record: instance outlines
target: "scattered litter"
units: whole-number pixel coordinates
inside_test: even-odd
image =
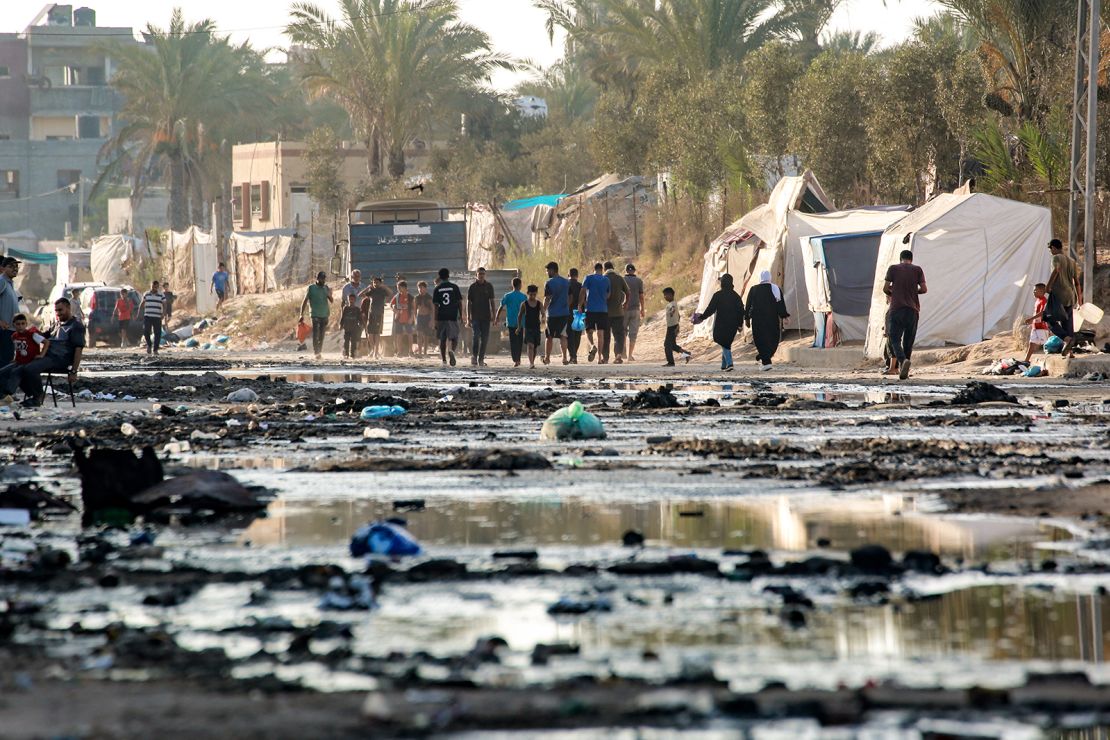
[[[185,347],[190,348],[195,348],[199,347],[201,343],[195,338],[189,337],[185,343]]]
[[[622,544],[627,547],[636,547],[643,546],[645,541],[645,537],[642,532],[635,530],[627,530],[622,536]]]
[[[393,502],[393,507],[394,511],[423,511],[425,508],[425,499],[400,499]]]
[[[414,556],[421,554],[422,548],[405,528],[396,524],[379,521],[365,526],[356,531],[350,542],[349,550],[352,557],[359,557],[367,555]]]
[[[218,335],[215,340],[216,343],[221,345],[225,344],[229,341],[230,337],[226,335]]]
[[[367,406],[361,410],[360,418],[365,421],[404,415],[407,411],[402,406],[394,405],[390,406],[378,405],[373,406]]]
[[[173,387],[173,391],[177,392],[188,393],[195,393],[197,389],[195,386],[187,385],[180,386]]]
[[[10,486],[0,494],[0,509],[17,509],[29,512],[32,519],[37,519],[42,512],[60,512],[69,513],[77,510],[73,505],[43,489],[36,483],[21,482]]]
[[[36,470],[30,465],[17,463],[0,468],[0,480],[9,481],[14,481],[34,478],[37,474]]]
[[[191,446],[189,441],[180,441],[171,438],[171,441],[165,444],[162,449],[163,454],[183,454],[191,451]]]
[[[991,402],[1017,403],[1017,399],[1012,395],[991,384],[981,381],[974,381],[967,384],[965,388],[959,391],[951,401],[951,405],[967,405]]]
[[[386,429],[369,427],[364,429],[363,434],[363,439],[390,439],[390,432]]]
[[[997,360],[980,373],[984,375],[988,375],[1009,376],[1022,373],[1028,368],[1029,363],[1011,357]]]
[[[603,439],[606,435],[601,421],[594,415],[586,411],[579,401],[575,401],[569,406],[559,409],[548,417],[541,429],[540,438],[546,440],[587,439]]]
[[[332,577],[329,582],[329,589],[321,599],[317,607],[323,610],[339,610],[344,611],[357,609],[364,610],[373,609],[376,605],[371,580],[361,575],[353,575],[348,578],[341,576]]]
[[[643,389],[635,397],[625,398],[622,402],[622,406],[627,409],[651,409],[676,408],[681,405],[673,393],[673,385],[660,385],[657,389]]]
[[[258,394],[254,391],[248,388],[240,388],[228,394],[225,400],[231,403],[250,403],[257,402],[259,398]]]
[[[242,426],[242,422],[237,419],[232,418],[226,421],[226,427],[235,427]]]
[[[125,395],[119,400],[126,402],[133,402],[137,400],[135,396],[129,395]]]
[[[1090,382],[1104,382],[1110,378],[1107,373],[1099,372],[1091,372],[1084,376],[1083,380]]]
[[[553,615],[580,615],[595,612],[612,612],[612,604],[608,599],[604,598],[576,600],[569,597],[562,597],[554,604],[548,607],[547,612]]]
[[[1039,377],[1047,375],[1047,371],[1038,365],[1032,365],[1023,373],[1024,377]]]
[[[190,434],[190,439],[196,441],[212,441],[220,439],[219,435],[214,433],[204,432],[198,429],[194,429]]]
[[[1043,351],[1048,354],[1059,354],[1063,350],[1064,342],[1060,337],[1053,335],[1048,338],[1044,343],[1043,347]]]
[[[0,508],[0,526],[22,526],[29,525],[31,521],[31,516],[30,511],[23,509]]]
[[[83,389],[75,394],[77,399],[86,401],[90,401],[94,399],[94,395],[91,390],[87,389]]]
[[[125,436],[135,436],[138,432],[137,428],[129,422],[124,422],[120,428],[120,432]]]

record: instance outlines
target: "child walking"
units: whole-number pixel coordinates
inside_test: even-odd
[[[432,298],[428,290],[428,283],[420,280],[417,284],[418,292],[414,299],[416,320],[416,329],[418,350],[419,356],[425,356],[428,351],[428,346],[434,343],[433,314],[433,305]]]
[[[363,329],[362,318],[362,313],[357,303],[357,295],[353,292],[348,294],[348,303],[343,308],[340,323],[344,338],[344,344],[343,357],[355,359],[358,349],[359,339]]]
[[[530,368],[535,370],[535,361],[538,348],[542,340],[541,329],[541,322],[543,310],[543,305],[538,300],[538,285],[529,285],[527,289],[527,300],[521,305],[518,315],[516,331],[523,333],[524,342],[527,346]]]
[[[1031,325],[1025,362],[1029,363],[1034,352],[1040,351],[1050,335],[1049,326],[1043,319],[1043,315],[1047,302],[1047,294],[1046,283],[1037,283],[1034,288],[1033,293],[1035,301],[1034,314],[1026,319],[1023,323]]]
[[[665,314],[666,320],[666,334],[664,344],[664,349],[666,360],[665,367],[675,367],[674,355],[676,351],[681,354],[685,362],[689,363],[692,355],[677,343],[677,338],[680,322],[680,317],[673,288],[667,287],[662,291],[666,304]]]

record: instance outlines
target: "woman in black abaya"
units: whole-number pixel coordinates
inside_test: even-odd
[[[761,282],[749,290],[745,314],[745,323],[751,330],[762,372],[771,370],[772,359],[780,343],[782,322],[789,317],[781,289],[771,281],[770,271],[762,271]]]

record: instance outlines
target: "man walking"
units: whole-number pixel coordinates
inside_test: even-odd
[[[512,282],[513,290],[507,293],[502,297],[500,306],[495,317],[495,323],[499,320],[504,310],[505,316],[505,326],[509,333],[510,351],[514,367],[519,367],[523,345],[523,333],[517,331],[518,325],[517,321],[520,311],[520,307],[527,299],[525,293],[521,291],[522,281],[520,277],[513,277]]]
[[[567,340],[570,364],[577,364],[577,357],[583,332],[574,328],[575,324],[573,315],[573,311],[579,311],[580,300],[582,289],[582,284],[579,280],[579,272],[577,268],[571,268],[568,273],[568,291],[569,305],[572,310],[572,317],[567,329]]]
[[[331,290],[326,283],[327,274],[322,271],[317,274],[316,282],[308,287],[300,308],[300,320],[304,320],[306,307],[310,307],[310,313],[312,321],[312,337],[314,354],[317,360],[321,359],[323,346],[330,314],[330,305],[333,301]]]
[[[127,289],[121,289],[114,308],[114,313],[117,320],[120,338],[120,348],[126,348],[133,310],[132,302]]]
[[[160,290],[160,285],[159,281],[153,281],[150,290],[142,297],[141,310],[144,319],[143,332],[147,354],[158,355],[162,331],[162,325],[164,302],[164,298]]]
[[[1061,355],[1068,356],[1072,351],[1075,337],[1073,312],[1082,293],[1078,267],[1073,259],[1064,253],[1062,242],[1054,237],[1049,244],[1049,249],[1052,255],[1052,272],[1046,284],[1047,291],[1051,298],[1048,304],[1053,304],[1045,314],[1044,319],[1049,326],[1050,332],[1065,342]]]
[[[41,374],[47,372],[67,372],[70,383],[75,382],[86,343],[86,331],[84,325],[73,315],[70,301],[63,297],[55,302],[56,327],[53,334],[46,343],[43,355],[24,365],[9,365],[0,370],[0,395],[10,396],[18,386],[22,388],[26,396],[22,404],[26,407],[41,407],[44,396]]]
[[[13,362],[15,354],[13,339],[15,315],[19,313],[19,305],[20,297],[14,285],[14,280],[18,273],[20,262],[13,257],[5,257],[0,262],[0,367],[5,367]]]
[[[612,262],[607,261],[604,266],[605,270],[605,276],[610,282],[610,292],[607,303],[609,322],[609,332],[613,340],[613,353],[615,357],[614,364],[622,364],[625,352],[626,328],[625,318],[628,301],[629,288],[623,277],[616,272]],[[603,352],[607,361],[609,354],[609,346],[607,340],[603,347]]]
[[[384,319],[385,309],[393,294],[392,290],[385,284],[382,276],[378,275],[373,277],[369,288],[363,291],[361,295],[366,295],[369,303],[364,302],[363,309],[366,315],[366,333],[368,340],[367,353],[369,357],[378,358],[383,356],[381,344],[381,339],[384,329]]]
[[[887,315],[887,334],[892,354],[892,361],[888,372],[893,372],[895,361],[897,363],[899,378],[905,380],[909,376],[913,346],[915,341],[920,311],[919,296],[928,292],[924,272],[920,267],[913,264],[913,253],[909,250],[903,250],[900,254],[900,263],[889,267],[886,274],[883,291],[890,299]]]
[[[435,307],[435,327],[440,349],[441,365],[456,366],[455,352],[460,334],[459,320],[462,307],[462,293],[458,286],[449,280],[451,274],[447,268],[441,268],[438,272],[438,281],[431,296]]]
[[[217,310],[221,309],[227,296],[227,288],[229,280],[229,274],[226,268],[226,264],[221,262],[218,266],[218,270],[213,275],[210,290],[216,294],[218,299]]]
[[[594,272],[584,279],[579,308],[586,312],[586,330],[591,346],[587,360],[592,362],[600,346],[601,352],[597,364],[604,364],[608,362],[609,325],[608,304],[611,289],[611,284],[603,271],[603,264],[599,262],[594,264]],[[595,329],[597,334],[595,343]]]
[[[559,265],[553,261],[545,265],[548,277],[544,290],[544,311],[547,316],[547,326],[545,350],[542,363],[549,364],[554,340],[558,339],[561,349],[563,366],[569,364],[566,334],[570,322],[569,283],[567,279],[559,275]]]
[[[476,280],[468,287],[467,302],[467,312],[472,330],[471,353],[471,366],[486,366],[485,357],[487,349],[492,321],[496,310],[495,296],[493,286],[486,279],[486,271],[485,267],[479,267],[476,274]]]
[[[626,329],[628,345],[627,350],[627,355],[629,362],[635,361],[634,352],[639,329],[645,314],[644,285],[642,279],[636,275],[636,267],[632,264],[626,264],[624,280],[628,289],[626,317]]]

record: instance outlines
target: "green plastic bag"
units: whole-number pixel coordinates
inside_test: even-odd
[[[541,429],[540,438],[546,440],[591,439],[604,439],[606,435],[601,421],[594,415],[586,411],[580,402],[576,401],[569,406],[559,409],[548,417]]]

